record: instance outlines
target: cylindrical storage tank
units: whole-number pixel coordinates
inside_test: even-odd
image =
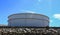
[[[49,18],[46,16],[41,14],[29,13],[17,13],[19,14],[14,14],[9,16],[8,19],[8,26],[15,26],[24,27],[22,26],[27,27],[44,27],[49,26]]]

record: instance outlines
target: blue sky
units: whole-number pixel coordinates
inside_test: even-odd
[[[0,24],[4,24],[7,25],[8,23],[7,19],[8,21],[8,16],[15,13],[30,12],[33,12],[46,15],[47,16],[50,18],[50,26],[60,27],[60,0],[0,0]]]

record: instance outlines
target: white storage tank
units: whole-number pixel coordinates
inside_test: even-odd
[[[8,17],[8,26],[17,26],[21,27],[19,26],[24,27],[22,26],[29,27],[44,27],[49,26],[49,18],[46,16],[41,14],[31,13],[20,13],[16,14],[13,14]]]

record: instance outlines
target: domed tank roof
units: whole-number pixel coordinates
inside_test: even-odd
[[[26,13],[19,13],[13,14],[7,17],[9,18],[11,16],[15,15],[26,14],[32,14],[44,16],[48,18],[49,20],[49,17],[45,15],[41,14],[34,13],[30,12],[32,13],[28,12],[24,12]]]

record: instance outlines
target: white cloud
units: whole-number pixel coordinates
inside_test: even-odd
[[[33,11],[26,11],[26,13],[36,13]]]
[[[54,22],[52,21],[54,20],[50,20],[50,23]]]
[[[60,20],[60,14],[54,14],[53,17]]]
[[[42,0],[37,0],[38,2],[36,3],[40,3],[41,1]]]
[[[25,13],[36,13],[36,12],[28,10],[22,10],[24,14]]]
[[[39,0],[38,0],[39,2],[41,1]]]

